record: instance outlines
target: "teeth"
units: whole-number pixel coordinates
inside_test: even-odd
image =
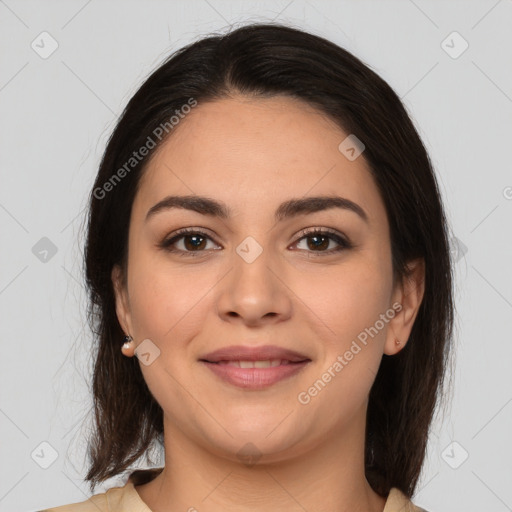
[[[289,364],[289,361],[285,360],[275,359],[273,360],[251,361],[219,361],[219,365],[220,364],[228,365],[241,368],[261,368],[276,367],[282,365]]]

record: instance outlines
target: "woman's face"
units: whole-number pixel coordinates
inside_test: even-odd
[[[398,352],[394,337],[407,341],[409,325],[395,306],[404,297],[393,283],[389,229],[385,207],[363,157],[339,147],[348,134],[307,105],[291,98],[253,99],[239,97],[200,104],[185,117],[149,163],[133,204],[130,225],[126,289],[119,286],[118,274],[113,271],[119,320],[138,345],[146,339],[139,353],[141,369],[152,394],[163,409],[166,428],[178,430],[189,439],[213,452],[236,461],[249,443],[270,462],[291,457],[364,425],[367,398],[383,355]],[[300,353],[307,361],[296,367],[294,373],[271,384],[250,385],[252,375],[279,375],[286,367],[227,370],[239,380],[228,381],[218,375],[219,364],[203,362],[208,353],[235,345],[253,348],[271,345]],[[166,205],[147,212],[169,196],[207,197],[230,211],[226,217]],[[320,200],[306,208],[280,207],[284,203],[325,196],[342,198],[355,207],[328,207]],[[176,235],[181,228],[188,228],[194,233]],[[164,241],[174,239],[173,244],[163,247]]]

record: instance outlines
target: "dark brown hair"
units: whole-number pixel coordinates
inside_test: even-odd
[[[326,39],[278,23],[244,25],[226,34],[209,36],[178,50],[150,75],[126,106],[108,143],[91,193],[85,256],[86,278],[89,294],[89,320],[97,341],[93,381],[95,431],[89,443],[90,468],[86,477],[93,489],[98,483],[125,471],[149,450],[154,441],[163,442],[163,413],[144,381],[137,358],[124,358],[120,349],[124,334],[117,320],[111,272],[115,263],[125,270],[130,213],[139,182],[150,155],[143,158],[119,179],[119,171],[132,158],[133,152],[147,143],[149,137],[155,140],[155,129],[165,123],[193,98],[199,104],[241,93],[255,98],[283,95],[302,100],[333,120],[348,134],[353,134],[365,144],[363,158],[367,161],[386,207],[390,228],[394,278],[407,278],[407,261],[420,257],[425,260],[425,293],[408,342],[403,350],[393,357],[384,355],[369,397],[365,453],[366,476],[374,491],[385,497],[394,486],[412,498],[424,459],[429,429],[442,389],[452,338],[453,308],[452,274],[447,225],[438,187],[427,152],[401,101],[387,83],[352,54]],[[156,144],[157,149],[167,138],[162,137]]]

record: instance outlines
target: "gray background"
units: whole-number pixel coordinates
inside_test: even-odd
[[[89,494],[84,477],[85,437],[89,428],[90,335],[85,323],[85,298],[81,274],[84,209],[104,146],[118,116],[143,79],[168,53],[208,33],[252,21],[277,19],[311,31],[349,49],[380,74],[399,94],[418,127],[436,168],[453,232],[457,280],[456,365],[453,371],[453,401],[434,425],[426,463],[414,502],[433,512],[475,511],[502,512],[512,509],[512,378],[511,373],[512,285],[511,256],[512,177],[510,159],[512,124],[512,0],[428,2],[424,0],[335,2],[309,0],[242,2],[214,0],[179,2],[22,1],[0,0],[0,43],[3,51],[0,72],[1,187],[0,192],[1,260],[0,264],[1,364],[0,383],[0,511],[21,512],[85,500]],[[44,30],[58,43],[57,51],[43,59],[53,43]]]

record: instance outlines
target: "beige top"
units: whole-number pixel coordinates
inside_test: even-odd
[[[139,483],[134,483],[130,478],[123,487],[114,487],[101,494],[97,494],[82,502],[46,509],[39,512],[152,512],[150,508],[144,503],[135,488]],[[383,512],[428,512],[423,509],[416,506],[397,488],[392,488],[387,498]],[[148,474],[152,471],[148,469]]]

